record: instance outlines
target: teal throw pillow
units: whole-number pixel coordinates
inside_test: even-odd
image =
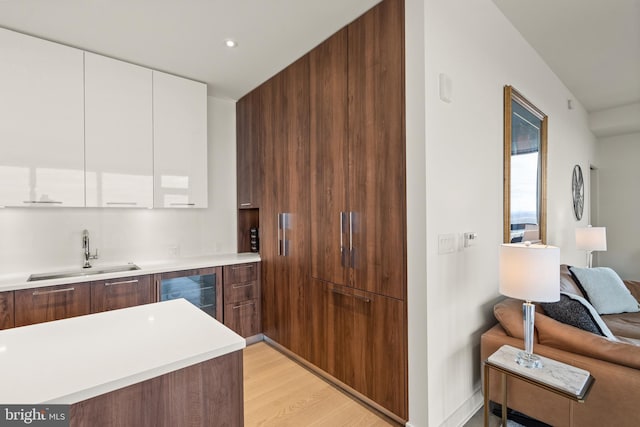
[[[616,272],[607,267],[585,268],[570,267],[570,270],[583,290],[587,299],[593,306],[599,314],[613,314],[627,312],[638,312],[640,309],[638,302],[632,295]]]

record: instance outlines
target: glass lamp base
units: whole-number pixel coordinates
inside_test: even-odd
[[[518,357],[516,358],[516,362],[520,365],[527,368],[536,369],[542,368],[543,364],[540,358],[534,354],[525,352],[526,351],[522,351],[518,353]]]

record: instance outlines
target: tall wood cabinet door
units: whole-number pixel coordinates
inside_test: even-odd
[[[260,131],[260,138],[263,149],[264,178],[262,187],[263,191],[262,197],[260,229],[261,245],[260,244],[262,277],[262,299],[264,309],[262,313],[263,333],[277,342],[281,342],[281,311],[278,304],[282,293],[280,289],[281,274],[278,274],[282,260],[280,255],[278,220],[279,216],[279,203],[280,194],[278,190],[280,181],[275,169],[279,166],[278,157],[278,150],[275,145],[276,139],[273,132],[274,124],[274,77],[256,89],[259,93],[261,121],[263,125]]]
[[[14,294],[13,290],[8,292],[0,292],[0,330],[3,329],[13,328],[15,326],[14,315]]]
[[[84,112],[83,51],[0,28],[0,206],[32,207],[36,206],[57,207],[84,207]]]
[[[375,294],[354,290],[353,311],[354,315],[353,368],[355,372],[353,386],[357,390],[404,419],[408,418],[408,413],[406,401],[407,391],[407,354],[406,331],[406,307],[403,301]]]
[[[308,342],[305,332],[305,323],[307,319],[304,298],[304,287],[308,286],[310,274],[309,270],[310,260],[309,250],[310,224],[310,200],[308,187],[309,179],[309,56],[307,55],[297,61],[283,71],[281,103],[277,112],[283,114],[275,119],[281,125],[282,139],[285,143],[283,158],[285,162],[283,169],[282,210],[286,213],[283,224],[284,257],[285,263],[284,279],[288,284],[288,302],[284,310],[287,315],[287,326],[289,349],[306,358],[308,354]]]
[[[261,185],[261,165],[260,142],[259,138],[261,125],[260,98],[260,90],[254,90],[245,96],[236,103],[237,127],[237,168],[238,176],[243,178],[237,180],[237,201],[239,209],[254,208],[260,207]]]
[[[312,277],[345,286],[348,282],[349,244],[347,210],[347,162],[348,158],[347,107],[347,28],[344,28],[310,52],[310,184],[311,206],[311,267]]]
[[[402,0],[385,0],[348,26],[349,141],[350,145],[349,158],[350,165],[349,190],[354,257],[354,287],[401,299],[405,296],[406,251],[405,200],[404,73],[404,6]]]
[[[305,56],[275,76],[261,87],[262,105],[269,113],[264,116],[264,170],[263,195],[261,203],[261,256],[263,268],[263,328],[266,335],[305,358],[308,352],[304,328],[306,317],[304,302],[304,287],[309,277],[309,197],[308,192],[309,144],[308,129],[309,117],[308,56]]]
[[[260,248],[262,276],[262,296],[263,308],[262,315],[263,333],[270,338],[280,343],[283,341],[283,315],[286,311],[283,289],[283,278],[282,267],[284,260],[280,255],[281,249],[279,237],[281,233],[278,226],[281,211],[280,200],[283,196],[281,188],[282,161],[280,157],[282,151],[278,144],[279,140],[274,133],[275,123],[275,85],[276,76],[255,89],[259,92],[261,121],[263,125],[259,136],[262,146],[264,173],[262,188],[262,201],[260,209]]]

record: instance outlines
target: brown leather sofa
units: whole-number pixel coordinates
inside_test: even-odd
[[[536,304],[534,353],[584,369],[589,371],[596,380],[584,403],[576,403],[531,385],[512,379],[508,379],[508,407],[545,423],[555,426],[601,427],[606,426],[640,426],[640,313],[626,313],[601,316],[611,331],[620,341],[615,341],[559,322],[545,315],[541,307]],[[485,360],[504,344],[523,349],[522,301],[507,298],[494,306],[494,314],[499,323],[481,336],[481,361]],[[561,290],[584,296],[564,264],[561,268]],[[491,401],[501,404],[500,384],[498,373],[491,371],[489,396]],[[640,301],[640,282],[624,281],[627,287],[635,298]]]

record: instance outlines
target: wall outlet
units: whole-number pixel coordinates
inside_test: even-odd
[[[177,245],[173,245],[168,247],[168,255],[171,257],[175,257],[173,258],[179,257],[180,253],[180,247]]]
[[[465,232],[463,235],[464,243],[464,247],[466,248],[472,246],[476,244],[478,238],[478,234],[474,232]]]

